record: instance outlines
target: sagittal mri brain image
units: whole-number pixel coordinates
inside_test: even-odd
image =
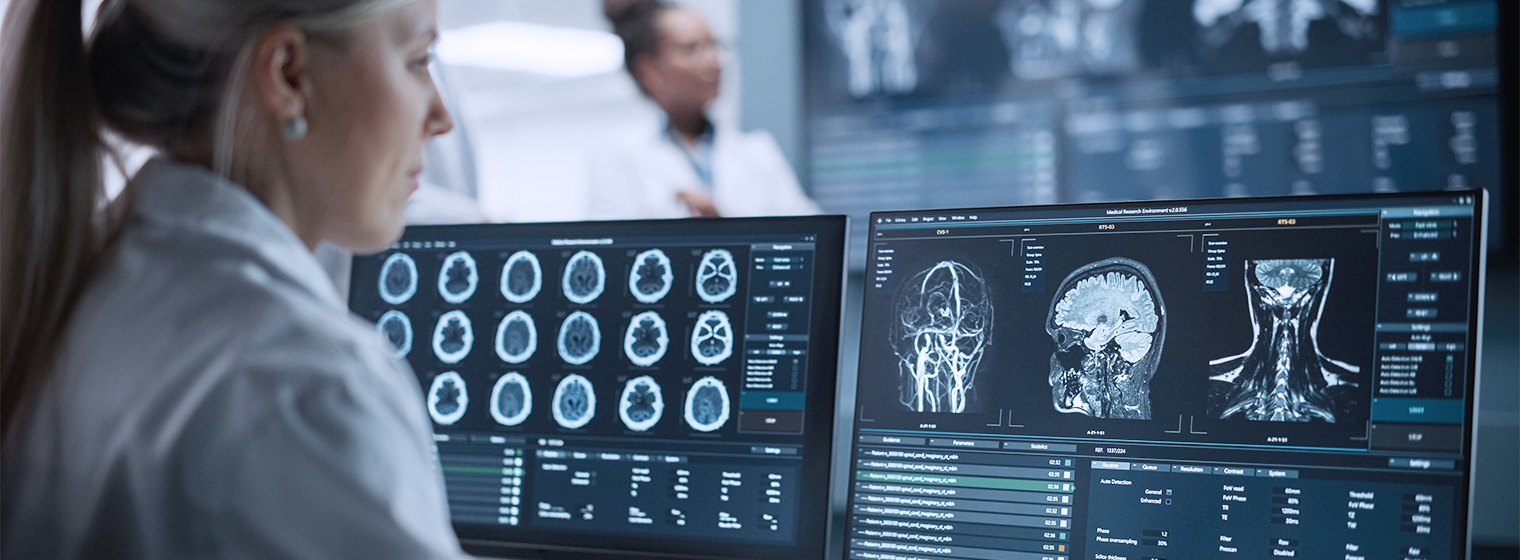
[[[452,425],[463,416],[469,401],[465,383],[461,376],[456,372],[451,371],[436,376],[433,380],[428,393],[428,406],[430,415],[436,423],[443,425]]]
[[[696,286],[699,297],[707,303],[721,303],[736,293],[738,280],[738,268],[731,253],[724,249],[715,249],[705,253],[700,262],[696,277]]]
[[[637,255],[629,277],[629,290],[640,303],[651,304],[658,302],[670,291],[674,279],[670,260],[664,252],[658,249],[650,249]]]
[[[460,251],[451,254],[446,257],[439,274],[438,287],[441,297],[450,304],[459,304],[469,299],[475,292],[478,285],[479,277],[475,261],[468,252]]]
[[[716,310],[708,310],[698,317],[691,339],[691,349],[693,357],[702,365],[711,366],[722,362],[731,356],[734,343],[732,326],[726,313]]]
[[[576,304],[585,304],[591,302],[601,295],[605,287],[606,277],[605,269],[601,258],[595,254],[588,251],[580,251],[573,255],[566,265],[562,281],[562,290],[567,299]]]
[[[582,375],[572,374],[562,379],[554,393],[551,414],[559,425],[568,429],[575,429],[584,426],[594,417],[596,400],[592,384]]]
[[[515,426],[520,424],[530,415],[532,408],[532,396],[528,380],[518,372],[510,372],[498,379],[492,390],[490,412],[494,420],[503,426]]]
[[[1008,51],[1010,70],[1015,77],[1027,80],[1049,79],[1079,75],[1100,75],[1130,72],[1140,68],[1142,60],[1139,45],[1139,21],[1143,5],[1143,0],[1005,0],[996,15],[996,22]]]
[[[657,312],[647,311],[631,317],[625,336],[623,346],[626,357],[636,366],[647,367],[656,363],[666,354],[669,342],[668,330],[665,322]]]
[[[1352,39],[1375,39],[1378,31],[1372,19],[1379,11],[1378,0],[1193,0],[1193,17],[1203,31],[1202,38],[1206,46],[1216,49],[1228,42],[1246,27],[1254,25],[1257,29],[1261,48],[1265,52],[1273,54],[1302,54],[1310,48],[1310,24],[1319,20],[1330,20],[1341,33]]]
[[[495,347],[498,357],[506,363],[519,364],[531,357],[536,350],[537,342],[537,335],[536,326],[531,316],[522,310],[518,310],[510,313],[502,320],[496,332]]]
[[[619,403],[619,417],[629,430],[641,432],[646,431],[655,425],[663,415],[664,403],[660,386],[651,376],[642,376],[629,380],[625,385]]]
[[[1150,382],[1156,371],[1163,347],[1166,323],[1165,307],[1154,277],[1144,264],[1130,259],[1116,257],[1088,264],[1072,272],[1060,285],[1052,302],[1045,329],[1055,342],[1055,352],[1051,355],[1049,380],[1055,410],[1065,413],[1077,413],[1098,418],[1147,419],[1151,417]]]
[[[378,330],[394,355],[398,357],[404,357],[410,352],[413,341],[413,331],[411,323],[407,316],[396,310],[391,310],[382,315],[376,324]]]
[[[401,253],[395,253],[386,258],[382,265],[379,280],[379,292],[382,299],[391,305],[398,305],[407,301],[415,294],[418,283],[418,274],[415,261],[408,255]]]
[[[1315,419],[1335,423],[1346,408],[1341,403],[1357,385],[1349,379],[1360,373],[1360,367],[1324,356],[1319,346],[1318,333],[1321,317],[1333,276],[1334,259],[1295,259],[1291,260],[1253,260],[1245,262],[1245,280],[1251,323],[1252,342],[1243,353],[1210,361],[1210,414],[1221,419],[1237,418],[1261,421],[1309,421]]]
[[[890,333],[893,350],[898,359],[900,403],[915,412],[965,413],[979,365],[992,333],[993,311],[990,289],[985,279],[974,269],[955,261],[941,261],[907,279],[899,286],[894,302],[895,321]]]
[[[918,41],[923,32],[923,21],[931,14],[923,13],[930,4],[903,0],[828,0],[824,5],[826,19],[832,36],[848,63],[847,87],[851,95],[857,98],[880,94],[905,94],[915,90],[920,79],[916,53]]]
[[[462,311],[456,310],[448,312],[441,316],[435,328],[433,339],[433,349],[440,361],[449,364],[457,363],[469,354],[474,342],[471,320]]]
[[[700,378],[687,392],[684,409],[684,419],[693,429],[703,432],[711,432],[723,427],[730,415],[730,403],[726,387],[723,382],[712,376]]]
[[[539,292],[542,286],[542,270],[536,255],[528,251],[518,251],[509,257],[503,268],[500,290],[505,298],[510,302],[521,304],[532,300]]]
[[[566,362],[573,365],[584,364],[595,357],[599,350],[601,342],[601,336],[598,323],[594,317],[583,311],[577,311],[567,316],[563,322],[558,333],[557,348],[561,358]]]

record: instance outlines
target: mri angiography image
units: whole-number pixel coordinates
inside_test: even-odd
[[[665,354],[668,348],[669,340],[667,325],[658,313],[650,310],[631,317],[625,336],[623,346],[626,356],[635,366],[648,367],[659,361]]]
[[[456,372],[451,371],[435,376],[428,392],[428,407],[430,415],[435,422],[442,425],[452,425],[463,416],[469,401],[465,383],[461,376]]]
[[[726,313],[716,310],[708,310],[698,317],[691,339],[691,349],[693,357],[702,365],[711,366],[722,362],[731,356],[734,344],[733,328]]]
[[[522,363],[532,356],[536,350],[537,344],[537,334],[535,322],[525,311],[516,310],[504,317],[496,331],[495,348],[498,357],[506,363],[517,364]]]
[[[1340,33],[1351,39],[1374,39],[1379,31],[1371,18],[1379,13],[1378,0],[1194,0],[1193,17],[1202,30],[1202,39],[1206,46],[1216,49],[1228,42],[1246,26],[1255,25],[1259,30],[1259,39],[1262,50],[1267,53],[1282,55],[1302,54],[1310,48],[1310,24],[1319,20],[1331,20]]]
[[[703,432],[712,432],[722,427],[730,417],[730,402],[726,387],[723,382],[712,376],[708,376],[700,379],[690,388],[686,396],[684,408],[684,419],[693,429]]]
[[[995,18],[1008,52],[1010,69],[1015,77],[1027,80],[1049,79],[1079,75],[1101,75],[1131,72],[1141,67],[1139,20],[1144,0],[1005,0]]]
[[[1245,262],[1245,280],[1251,324],[1252,342],[1243,353],[1210,361],[1210,415],[1222,419],[1237,418],[1262,421],[1291,421],[1304,422],[1316,419],[1334,423],[1346,411],[1341,398],[1358,386],[1352,379],[1360,373],[1361,367],[1325,356],[1319,346],[1318,331],[1333,275],[1334,259],[1293,259],[1289,260],[1253,260]]]
[[[1165,306],[1153,275],[1144,264],[1127,258],[1115,257],[1085,265],[1070,273],[1056,291],[1046,322],[1046,330],[1055,343],[1055,351],[1051,357],[1049,378],[1054,408],[1062,413],[1078,413],[1097,418],[1151,419],[1150,382],[1156,372],[1162,352],[1166,328]]]
[[[851,96],[858,98],[879,94],[902,94],[912,92],[919,84],[920,74],[916,57],[917,44],[923,32],[923,22],[927,17],[928,3],[903,0],[827,0],[824,6],[826,21],[834,39],[848,62],[847,86]]]
[[[382,315],[376,324],[377,329],[394,355],[398,357],[404,357],[410,352],[413,341],[413,331],[411,323],[407,316],[396,310],[391,310]]]
[[[500,289],[504,297],[510,302],[521,304],[532,300],[539,292],[542,286],[542,271],[539,261],[534,253],[527,251],[518,251],[510,256],[504,265],[500,285]]]
[[[626,383],[619,402],[619,417],[628,429],[640,432],[646,431],[652,427],[661,419],[664,409],[664,403],[661,389],[658,383],[650,376],[641,376],[630,380]]]
[[[708,303],[721,303],[736,293],[738,281],[738,267],[731,253],[724,249],[714,249],[704,254],[700,262],[696,276],[697,293],[702,300]]]
[[[379,280],[379,293],[382,299],[391,305],[398,305],[407,301],[415,294],[418,283],[418,274],[416,264],[412,257],[403,253],[395,253],[386,258],[382,265]]]
[[[965,264],[948,260],[939,262],[907,279],[899,286],[894,301],[895,320],[890,331],[892,347],[898,359],[899,387],[899,402],[912,411],[962,413],[967,411],[968,398],[975,387],[975,377],[993,330],[993,310],[990,287],[980,273]]]
[[[585,304],[591,302],[601,295],[605,287],[606,274],[603,262],[600,257],[590,251],[580,251],[573,255],[566,265],[562,281],[562,290],[567,299],[576,304]]]
[[[582,427],[594,417],[596,400],[592,384],[582,375],[572,374],[562,379],[554,393],[551,409],[552,415],[557,423],[564,428],[573,429]]]
[[[673,284],[673,274],[670,260],[664,252],[658,249],[650,249],[637,255],[629,277],[629,289],[639,303],[652,304],[658,302],[669,292]]]
[[[563,322],[558,333],[557,346],[560,357],[566,362],[573,365],[585,364],[595,357],[599,350],[601,342],[601,336],[598,322],[594,317],[583,311],[577,311],[568,315]]]
[[[451,254],[446,257],[439,274],[438,287],[441,297],[450,304],[460,304],[467,300],[475,293],[479,279],[476,263],[469,253],[464,251],[460,251]]]
[[[490,412],[494,420],[503,426],[515,426],[520,424],[530,415],[532,408],[532,396],[528,380],[518,372],[510,372],[498,379],[492,390],[490,405]]]
[[[433,349],[438,358],[444,363],[451,364],[457,363],[469,354],[474,342],[473,332],[470,319],[461,311],[457,310],[448,312],[441,316],[435,328],[433,339]]]

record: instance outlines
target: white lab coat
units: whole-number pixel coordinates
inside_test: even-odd
[[[680,191],[709,189],[698,177],[689,158],[662,127],[646,133],[612,141],[589,153],[588,218],[597,220],[679,218],[690,217],[690,209],[676,197]],[[746,133],[716,125],[712,153],[713,184],[709,192],[719,213],[724,217],[808,215],[821,213],[819,206],[804,194],[795,175],[772,137],[764,131]]]
[[[83,297],[69,325],[55,370],[4,458],[0,555],[6,558],[429,559],[462,557],[431,457],[431,432],[420,390],[407,365],[389,356],[374,328],[353,317],[310,252],[290,230],[246,191],[196,167],[154,160],[134,178],[135,204],[123,237]]]

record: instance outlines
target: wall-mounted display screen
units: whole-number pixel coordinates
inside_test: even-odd
[[[349,302],[415,370],[434,426],[437,452],[455,527],[468,551],[488,554],[539,555],[643,552],[729,558],[823,558],[837,360],[845,217],[831,217],[410,227],[390,249],[354,260]]]
[[[1481,191],[1326,196],[878,213],[871,214],[845,546],[847,558],[874,560],[982,559],[1057,560],[1131,558],[1466,558],[1483,266],[1485,196]]]
[[[805,0],[807,166],[803,175],[824,208],[862,218],[872,210],[1188,198],[1487,189],[1496,196],[1491,219],[1512,208],[1501,155],[1508,101],[1501,94],[1500,28],[1513,29],[1513,5],[1490,0]],[[1511,225],[1496,220],[1496,242]]]

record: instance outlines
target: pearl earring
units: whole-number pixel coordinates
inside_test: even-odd
[[[308,127],[308,123],[304,116],[298,115],[286,121],[283,127],[282,132],[283,136],[286,141],[294,141],[303,138],[307,133]]]

